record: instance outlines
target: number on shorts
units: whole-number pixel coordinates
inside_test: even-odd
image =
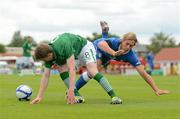
[[[90,58],[90,56],[89,52],[85,52],[85,56],[86,58]]]

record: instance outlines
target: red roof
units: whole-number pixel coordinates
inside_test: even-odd
[[[180,47],[176,47],[178,48],[164,48],[161,50],[160,51],[160,52],[156,54],[155,59],[157,61],[167,60],[170,61],[168,60],[173,61],[175,61],[180,60]]]

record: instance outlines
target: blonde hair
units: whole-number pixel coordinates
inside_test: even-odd
[[[123,35],[123,40],[130,40],[135,41],[136,44],[138,41],[135,33],[131,32],[129,32]]]

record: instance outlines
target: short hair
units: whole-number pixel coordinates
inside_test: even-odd
[[[48,55],[48,53],[52,53],[52,49],[50,47],[47,43],[41,43],[36,47],[35,52],[35,59],[38,60],[43,59],[41,58],[46,58]]]
[[[123,35],[123,40],[130,40],[135,41],[135,45],[138,41],[135,33],[131,32],[129,32]]]

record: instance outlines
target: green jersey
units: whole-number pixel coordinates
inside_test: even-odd
[[[68,33],[63,33],[65,34],[59,35],[55,38],[49,43],[49,46],[52,48],[53,52],[54,59],[51,61],[45,62],[45,66],[48,68],[52,68],[50,67],[54,64],[61,65],[59,66],[66,64],[66,60],[71,56],[74,55],[75,59],[77,59],[77,57],[81,51],[83,47],[87,44],[87,40],[84,38],[78,35],[76,35]]]
[[[31,55],[31,51],[32,43],[30,43],[27,41],[23,44],[22,49],[23,47],[23,56],[28,57],[32,56]]]

